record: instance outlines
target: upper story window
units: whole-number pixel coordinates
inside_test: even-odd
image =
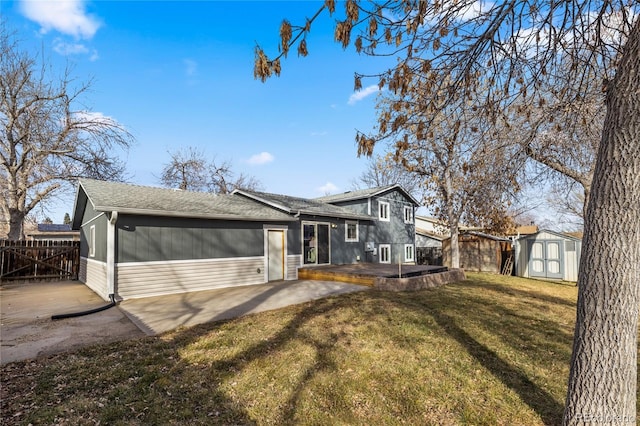
[[[379,209],[379,220],[384,221],[390,221],[390,204],[387,202],[382,201],[378,201]]]
[[[411,206],[404,206],[404,223],[412,223],[414,222],[413,211],[413,207]]]
[[[356,242],[359,240],[358,231],[358,222],[356,221],[346,221],[345,224],[345,241],[348,242]]]

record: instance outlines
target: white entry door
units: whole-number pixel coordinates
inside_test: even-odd
[[[267,255],[268,259],[268,281],[276,281],[284,279],[284,231],[278,230],[268,230],[268,251]]]

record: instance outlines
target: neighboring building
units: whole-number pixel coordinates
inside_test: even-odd
[[[418,204],[407,192],[397,185],[310,199],[258,192],[237,190],[227,196],[81,179],[77,190],[72,228],[80,231],[81,247],[80,279],[106,300],[112,294],[122,299],[296,279],[298,267],[363,262],[395,263],[399,261],[411,263],[415,258],[415,244],[414,211]]]
[[[516,275],[523,277],[560,279],[567,281],[577,281],[578,275],[578,269],[581,253],[582,240],[572,236],[548,230],[541,230],[534,234],[522,237],[515,241],[515,257]]]
[[[460,267],[466,271],[501,273],[504,265],[511,254],[511,240],[507,238],[495,236],[475,231],[466,231],[460,233],[458,239],[459,245]],[[443,265],[451,268],[451,238],[448,238],[443,241]]]
[[[420,230],[423,234],[438,235],[442,236],[445,238],[450,235],[449,227],[445,222],[439,219],[433,217],[421,216],[416,216],[415,224],[416,228],[416,231]]]
[[[538,226],[534,224],[530,224],[532,225],[525,225],[517,226],[515,230],[515,234],[509,235],[513,239],[515,239],[523,237],[530,235],[536,234],[539,230]]]
[[[80,241],[80,232],[77,230],[72,230],[70,224],[38,224],[37,229],[29,231],[25,231],[27,239],[32,240],[66,241],[72,240],[75,241]]]

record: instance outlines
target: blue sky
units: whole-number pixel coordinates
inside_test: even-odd
[[[375,90],[353,93],[353,72],[380,71],[384,66],[381,59],[358,55],[351,47],[345,51],[333,41],[333,18],[324,15],[314,26],[308,39],[309,57],[299,59],[294,50],[283,64],[283,74],[264,83],[253,79],[253,52],[258,42],[269,55],[277,52],[279,26],[284,17],[297,24],[314,14],[322,2],[304,1],[180,1],[11,1],[1,0],[0,13],[28,49],[39,50],[60,74],[67,65],[72,66],[72,75],[80,81],[93,80],[91,91],[82,99],[90,110],[116,119],[134,135],[136,142],[122,158],[126,160],[131,183],[157,186],[162,166],[170,159],[167,151],[193,145],[219,161],[231,160],[234,170],[257,177],[266,191],[308,197],[347,191],[366,167],[367,159],[356,157],[355,130],[370,131],[375,123]],[[57,223],[73,208],[72,196],[67,195],[62,203],[52,208],[48,215]]]

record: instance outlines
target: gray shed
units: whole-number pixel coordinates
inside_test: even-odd
[[[516,275],[521,277],[557,279],[577,282],[582,240],[569,235],[548,230],[541,230],[537,233],[519,238],[515,242]]]

